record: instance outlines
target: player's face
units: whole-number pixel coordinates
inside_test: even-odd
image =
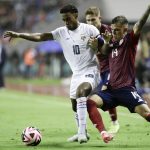
[[[63,15],[62,13],[62,19],[64,22],[66,26],[69,30],[74,30],[78,27],[77,14],[68,13],[64,13]]]
[[[99,27],[101,26],[101,21],[100,17],[96,16],[97,15],[92,15],[88,14],[87,16],[86,14],[86,23],[92,25],[93,25],[98,28]]]
[[[119,23],[115,23],[117,24],[113,24],[111,25],[112,31],[113,36],[114,40],[118,41],[122,39],[126,33],[127,31],[128,26],[127,25],[123,25]]]

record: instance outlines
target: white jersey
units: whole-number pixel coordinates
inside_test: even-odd
[[[92,25],[84,24],[85,23],[80,23],[77,29],[76,29],[72,31],[70,30],[65,26],[58,28],[55,30],[51,32],[53,36],[54,39],[58,41],[61,45],[63,50],[64,55],[71,68],[73,72],[79,71],[86,67],[95,66],[96,64],[96,57],[93,50],[88,46],[88,41],[90,37],[95,37],[100,34],[99,33],[98,29]]]

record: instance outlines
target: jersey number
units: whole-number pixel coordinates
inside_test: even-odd
[[[131,92],[131,93],[135,99],[138,99],[138,103],[139,102],[143,101],[141,97],[139,96],[137,92]]]
[[[117,55],[118,57],[118,51],[119,50],[116,49],[112,50],[112,58],[116,57]]]
[[[80,52],[79,45],[73,45],[73,49],[74,55],[76,55],[80,54]]]

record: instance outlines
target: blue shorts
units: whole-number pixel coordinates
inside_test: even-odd
[[[101,74],[101,78],[100,82],[98,86],[101,91],[103,85],[107,85],[106,86],[108,85],[109,77],[110,77],[109,70],[106,71],[102,73]]]
[[[103,102],[103,106],[100,108],[105,111],[109,109],[114,108],[118,106],[123,106],[128,108],[131,113],[132,113],[136,112],[134,110],[136,106],[143,104],[145,104],[145,101],[140,97],[135,88],[131,87],[125,87],[121,88],[113,90],[108,88],[107,90],[102,91],[98,89],[92,92],[92,94],[96,94],[102,98]]]

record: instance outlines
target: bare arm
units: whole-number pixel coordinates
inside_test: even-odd
[[[104,31],[106,32],[101,35],[103,36],[105,43],[104,41],[104,45],[101,47],[100,52],[104,55],[108,55],[110,51],[109,52],[110,45],[110,41],[112,38],[112,34],[110,32],[106,31]]]
[[[26,40],[38,42],[41,41],[53,40],[53,36],[52,33],[30,33],[32,34],[28,33],[19,33],[11,31],[6,31],[4,34],[4,38],[8,37],[13,38],[19,38],[26,39]]]
[[[147,9],[143,15],[135,25],[134,24],[133,30],[135,35],[139,34],[141,31],[149,16],[150,12],[150,4]]]
[[[92,37],[88,40],[88,44],[92,49],[96,54],[98,51],[98,39],[94,37]]]

